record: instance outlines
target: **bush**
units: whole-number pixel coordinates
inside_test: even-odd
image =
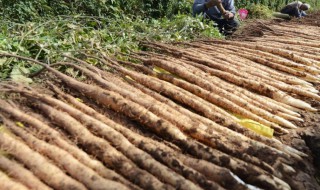
[[[170,0],[98,0],[0,0],[0,10],[2,18],[6,18],[18,22],[22,23],[30,21],[36,21],[43,17],[54,17],[60,15],[75,15],[92,16],[114,18],[122,14],[135,16],[156,18],[171,17],[179,13],[182,14],[187,14],[191,13],[192,0],[182,0],[180,1]]]
[[[73,15],[78,14],[82,15],[99,16],[108,16],[112,15],[117,12],[117,8],[118,4],[113,0],[0,0],[0,9],[3,18],[11,19],[16,22],[20,22],[35,21],[42,17],[51,17],[59,15]]]
[[[264,5],[258,4],[253,4],[249,7],[248,8],[249,14],[249,18],[260,18],[265,19],[270,18],[272,17],[272,13],[273,11],[268,8],[269,7]]]

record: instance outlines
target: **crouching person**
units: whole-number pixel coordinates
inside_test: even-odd
[[[217,23],[220,33],[224,34],[225,35],[230,35],[234,32],[236,31],[240,24],[236,17],[235,18],[236,10],[234,4],[234,0],[195,0],[193,6],[193,15],[203,13],[205,17],[210,19]],[[224,13],[219,10],[217,6],[220,4],[222,4],[223,8],[226,9]]]
[[[305,16],[308,15],[304,12],[307,11],[309,8],[310,10],[310,5],[306,3],[303,3],[299,1],[295,1],[291,3],[290,3],[283,8],[282,8],[280,12],[284,14],[288,14],[289,16],[294,17],[300,18]]]

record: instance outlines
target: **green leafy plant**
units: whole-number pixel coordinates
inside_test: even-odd
[[[273,11],[272,10],[268,8],[269,7],[264,5],[258,4],[253,4],[249,7],[248,8],[249,14],[249,18],[257,18],[264,19],[271,18],[272,16]]]
[[[72,54],[81,51],[89,51],[93,52],[98,50],[110,53],[135,51],[140,49],[138,42],[148,40],[155,40],[167,42],[174,41],[190,40],[200,37],[217,37],[222,38],[217,29],[213,27],[211,22],[204,22],[201,16],[197,17],[193,17],[189,15],[178,14],[170,18],[165,17],[160,19],[139,17],[133,18],[125,15],[121,15],[117,18],[92,17],[79,15],[73,16],[61,16],[54,19],[43,18],[36,22],[27,22],[23,24],[7,21],[0,24],[0,28],[4,29],[0,33],[0,51],[12,52],[34,58],[40,60],[49,64],[56,61],[56,56],[65,53]],[[1,78],[3,79],[18,75],[25,75],[33,73],[41,68],[11,59],[9,60],[0,60]],[[20,70],[17,70],[17,65],[19,65]]]
[[[192,0],[183,0],[179,1],[169,0],[118,0],[120,1],[112,0],[18,0],[0,0],[0,13],[3,18],[11,19],[11,20],[22,23],[30,21],[38,21],[41,17],[48,16],[54,17],[60,15],[73,15],[92,16],[113,18],[122,15],[141,16],[145,18],[150,17],[154,18],[171,17],[179,13],[182,14],[187,14],[191,13]]]

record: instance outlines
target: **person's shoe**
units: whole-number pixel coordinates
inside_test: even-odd
[[[231,30],[224,30],[223,33],[225,36],[229,36],[233,34],[235,32]]]

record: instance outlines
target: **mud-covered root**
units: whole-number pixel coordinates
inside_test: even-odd
[[[275,148],[292,156],[298,160],[299,160],[303,159],[299,156],[306,156],[305,154],[292,148],[288,148],[287,146],[282,144],[281,142],[274,139],[267,138],[257,134],[250,130],[246,128],[244,128],[238,125],[232,125],[232,130],[234,130],[234,132],[233,132],[226,128],[222,131],[228,130],[228,135],[231,135],[230,131],[231,132],[237,135],[237,136],[233,138],[239,139],[237,138],[244,140],[242,141],[246,140],[240,137],[244,135],[252,139],[254,145],[256,141],[258,141]],[[177,105],[176,103],[171,100],[152,90],[131,80],[127,80],[127,82],[131,84],[131,85],[147,94],[148,94],[158,100],[158,101],[165,102],[172,107],[178,110],[182,113],[190,117],[203,123],[208,126],[215,125],[212,121],[206,118],[193,113],[186,109],[182,107]]]
[[[53,105],[60,108],[69,113],[77,119],[91,126],[92,130],[99,132],[99,134],[109,140],[113,144],[118,147],[126,155],[141,166],[161,179],[170,183],[174,186],[179,187],[183,189],[187,189],[190,188],[194,189],[198,188],[194,184],[169,170],[163,165],[157,162],[144,152],[129,143],[127,139],[122,136],[122,135],[115,131],[110,129],[110,127],[86,115],[80,111],[60,101],[45,96],[45,95],[41,96],[34,94],[33,97],[31,93],[30,98],[34,97],[45,102]],[[219,187],[209,182],[205,185],[213,186],[217,190]],[[145,162],[141,162],[142,159]],[[139,155],[139,157],[136,156]]]
[[[4,173],[0,170],[0,185],[1,189],[6,190],[29,190],[29,188],[28,188],[22,184],[15,181],[10,178]]]
[[[238,179],[237,181],[237,176],[233,174],[233,176],[231,171],[225,168],[216,165],[207,161],[190,157],[184,156],[183,154],[179,154],[178,157],[184,164],[196,170],[206,176],[208,179],[217,181],[224,187],[228,189],[247,189],[245,183],[243,182],[241,183]]]
[[[232,175],[228,169],[222,168],[204,160],[197,159],[188,157],[181,153],[178,153],[171,149],[167,146],[161,143],[154,141],[150,139],[148,140],[144,137],[139,138],[139,134],[133,135],[133,132],[114,123],[113,122],[86,105],[78,101],[73,97],[69,95],[64,93],[56,87],[54,92],[56,92],[70,103],[77,108],[94,117],[106,123],[111,126],[120,131],[130,139],[132,138],[134,142],[137,139],[144,139],[144,143],[140,146],[147,144],[152,143],[157,147],[166,152],[166,156],[172,154],[188,166],[198,171],[203,174],[209,179],[217,182],[227,188],[235,189],[242,189],[243,185],[236,180]],[[143,149],[148,149],[148,147],[140,147]]]
[[[200,186],[205,189],[215,189],[220,190],[225,189],[221,187],[221,186],[214,182],[215,180],[210,181],[204,175],[189,167],[182,162],[178,159],[169,153],[160,149],[155,145],[151,143],[146,139],[138,138],[136,138],[133,140],[137,146],[147,152],[155,158],[164,164],[167,165],[175,171],[186,178],[192,181]]]
[[[189,169],[185,168],[184,164],[203,174],[210,180],[218,183],[223,185],[224,187],[234,189],[242,189],[243,185],[239,183],[229,174],[229,170],[219,167],[209,162],[204,161],[185,156],[181,153],[177,152],[165,145],[148,138],[142,136],[120,125],[109,119],[105,116],[95,111],[95,110],[83,103],[78,101],[73,97],[63,92],[58,88],[51,84],[51,88],[60,96],[68,102],[78,109],[91,116],[101,121],[112,127],[123,134],[132,142],[141,148],[148,152],[156,158],[167,164],[172,165],[173,169],[177,167],[174,163],[176,162],[174,161],[165,160],[168,159],[173,160],[177,158],[183,162],[183,164],[180,163],[178,167],[178,173],[183,172],[182,174],[189,171]],[[191,175],[193,171],[188,172],[188,177],[197,179],[197,183],[198,183],[203,187],[201,182],[203,179],[199,179],[195,176]],[[199,165],[203,166],[199,170]],[[219,171],[222,170],[222,172]]]
[[[171,76],[158,74],[156,76],[162,79],[170,82],[197,95],[224,108],[232,112],[248,117],[264,124],[272,127],[281,132],[288,133],[288,131],[275,124],[271,122],[261,118],[251,112],[251,113],[245,109],[238,106],[245,105],[242,107],[253,109],[259,111],[260,115],[265,116],[267,115],[265,111],[261,114],[264,111],[260,109],[256,109],[247,102],[234,96],[229,94],[222,89],[217,88],[213,85],[197,76],[191,76],[191,74],[179,67],[181,66],[175,66],[172,64],[161,62],[161,64],[157,61],[153,60],[152,63],[153,63],[172,72],[177,71],[173,74],[176,74],[189,81],[194,82],[200,86],[204,87],[209,85],[210,91],[207,91],[195,85],[191,84],[179,79],[177,79]],[[274,119],[274,117],[268,116],[267,118],[282,124],[287,127],[296,128],[293,124],[283,119],[278,118],[278,120]],[[212,94],[211,92],[214,92],[220,95],[220,96]],[[209,115],[205,114],[205,116],[211,119]],[[161,90],[164,94],[167,91]],[[155,86],[151,87],[148,88],[155,88]],[[136,81],[138,79],[135,77]],[[156,91],[160,92],[159,90]]]
[[[57,122],[83,144],[92,148],[93,143],[98,149],[89,149],[97,156],[104,162],[113,168],[118,169],[121,174],[127,177],[134,182],[145,188],[159,189],[160,188],[171,189],[171,185],[164,184],[154,177],[146,172],[138,168],[129,160],[117,151],[105,141],[94,136],[89,132],[78,122],[68,115],[64,114],[53,108],[44,104],[39,104],[38,107],[45,113],[51,116],[54,121]],[[78,81],[53,69],[42,63],[35,61],[37,63],[44,66],[49,70],[55,74],[66,83],[75,89],[83,93],[108,107],[112,107],[113,109],[122,111],[127,110],[131,110],[131,113],[125,112],[131,117],[142,119],[143,123],[148,123],[150,127],[163,133],[168,132],[168,137],[173,136],[179,139],[186,139],[185,135],[178,129],[174,127],[168,127],[172,126],[165,120],[159,118],[155,115],[139,105],[129,101],[114,92],[104,91],[101,89]],[[99,152],[98,155],[94,153]]]
[[[6,120],[6,126],[14,133],[22,139],[23,139],[25,143],[32,147],[39,152],[47,156],[57,163],[57,165],[63,166],[64,169],[75,179],[82,182],[86,186],[90,189],[95,190],[105,190],[109,189],[111,190],[124,189],[128,189],[123,185],[119,183],[109,180],[104,179],[91,169],[81,163],[71,155],[65,151],[53,145],[47,144],[47,143],[36,138],[25,130],[21,129],[12,122]]]
[[[251,112],[238,105],[226,98],[222,96],[223,94],[222,92],[218,93],[213,93],[204,89],[203,89],[198,86],[183,80],[177,78],[171,75],[161,73],[157,73],[153,71],[147,69],[146,67],[140,66],[136,64],[129,64],[134,67],[144,71],[153,76],[155,76],[160,79],[171,83],[196,95],[204,99],[229,111],[243,116],[254,120],[263,124],[267,126],[272,126],[273,124],[272,123],[257,115],[253,112]],[[244,107],[249,106],[251,105],[244,102],[240,105],[244,105]],[[175,74],[177,73],[172,73]]]
[[[108,132],[104,130],[109,126],[122,133],[129,141],[139,148],[147,152],[151,155],[157,160],[168,166],[179,174],[196,183],[205,188],[214,189],[219,189],[220,187],[214,183],[209,181],[202,175],[180,163],[180,161],[161,150],[156,146],[149,142],[150,140],[137,134],[122,126],[106,118],[80,102],[76,101],[66,94],[62,92],[54,86],[52,86],[53,89],[65,98],[72,102],[75,106],[80,108],[84,112],[83,113],[69,106],[65,104],[60,103],[59,107],[65,111],[69,113],[80,120],[86,120],[86,123],[90,123],[89,121],[91,120],[91,122],[101,126],[103,128],[99,129],[97,127],[96,131],[100,131],[100,135],[107,139],[108,139],[108,136],[112,135],[112,132]],[[87,118],[89,116],[84,114],[84,113],[93,113],[92,116],[96,116],[99,115],[99,122],[96,120]],[[100,121],[104,121],[108,126],[106,126],[100,122]],[[117,139],[121,140],[122,138],[120,137]],[[141,153],[140,156],[141,156],[145,153]],[[183,185],[180,186],[183,188]],[[124,142],[127,140],[123,140]],[[131,150],[135,148],[131,148]]]
[[[194,189],[199,188],[188,180],[177,174],[155,160],[149,155],[146,152],[142,151],[133,145],[120,133],[114,130],[110,127],[99,121],[64,103],[58,100],[43,96],[38,98],[47,103],[57,107],[68,113],[76,119],[82,122],[87,124],[93,130],[106,139],[120,150],[129,158],[136,163],[141,167],[147,170],[154,175],[157,176],[164,181],[176,187],[179,187],[183,189],[187,189],[189,188]],[[143,164],[140,160],[144,160]],[[136,156],[139,155],[139,157]]]
[[[315,110],[309,104],[301,100],[294,98],[287,94],[267,84],[257,82],[257,81],[236,76],[229,73],[214,69],[211,68],[208,72],[210,73],[210,74],[225,80],[236,85],[241,86],[250,90],[259,92],[261,94],[274,99],[280,102],[282,102],[302,109],[311,110]],[[155,64],[158,66],[160,65],[165,66],[166,64],[167,66],[166,61],[157,59],[146,59],[145,58],[144,63]],[[199,59],[192,57],[192,61],[198,61],[199,63],[206,62],[201,59]]]
[[[152,141],[151,143],[155,145],[160,149],[167,152],[168,154],[172,154],[173,155],[186,165],[201,173],[206,176],[209,180],[215,181],[227,189],[247,189],[245,183],[238,180],[236,179],[239,178],[228,169],[214,164],[205,160],[194,158],[181,153],[176,151],[169,147],[157,141]]]
[[[204,56],[201,60],[193,58],[198,64],[190,62],[193,66],[201,68],[203,71],[204,69],[202,68],[208,68],[204,70],[208,73],[215,73],[217,72],[216,67],[218,67],[218,69],[223,68],[222,70],[230,73],[233,74],[246,78],[249,78],[256,81],[259,83],[264,84],[264,83],[271,88],[277,89],[286,92],[301,95],[306,97],[313,98],[317,100],[319,100],[320,96],[310,91],[301,89],[302,88],[296,88],[290,85],[285,84],[287,83],[282,83],[278,81],[271,81],[268,79],[264,79],[260,77],[249,75],[245,72],[238,72],[238,70],[232,69],[231,66],[227,68],[223,67],[219,64],[215,64],[215,62],[205,57]],[[220,59],[224,59],[221,56],[217,58]],[[208,67],[205,67],[200,64],[204,64]],[[307,66],[301,65],[305,68]],[[259,87],[262,88],[262,87],[263,86]]]
[[[236,46],[245,47],[251,49],[257,49],[266,52],[271,53],[275,55],[279,55],[280,56],[296,62],[310,66],[318,64],[316,63],[318,62],[302,57],[301,57],[291,53],[292,52],[283,49],[273,48],[266,46],[260,45],[256,43],[251,43],[253,44],[248,43],[238,42],[233,41],[232,43],[228,41],[224,40],[213,40],[214,43],[221,44],[226,44]]]
[[[61,134],[46,124],[31,115],[29,115],[22,111],[17,109],[13,109],[9,104],[2,103],[0,109],[3,112],[18,120],[23,123],[27,124],[32,130],[30,130],[38,138],[44,140],[50,139],[49,143],[56,145],[65,150],[71,154],[82,163],[96,171],[98,174],[107,179],[119,182],[125,185],[131,189],[141,189],[128,181],[114,171],[105,167],[102,163],[96,160],[91,158],[87,153],[65,140],[61,135]]]
[[[1,150],[6,152],[14,157],[25,165],[40,179],[46,183],[50,186],[56,189],[67,190],[73,189],[76,190],[86,190],[86,187],[82,184],[76,181],[68,176],[61,170],[57,167],[51,163],[44,157],[38,153],[32,150],[26,145],[22,142],[17,139],[18,138],[12,135],[14,134],[0,133],[0,145]]]
[[[140,98],[139,103],[155,113],[161,115],[169,121],[175,123],[182,128],[182,130],[187,132],[191,130],[195,131],[189,134],[195,138],[203,142],[212,147],[220,147],[220,149],[232,155],[237,155],[230,145],[226,142],[221,144],[222,138],[220,141],[216,140],[220,138],[220,136],[212,132],[209,135],[200,129],[195,129],[194,126],[190,126],[189,123],[181,123],[182,120],[187,120],[190,118],[182,118],[179,120],[171,118],[169,114],[164,114],[160,111],[166,107],[166,105],[162,105],[160,107],[159,103],[152,100],[149,101],[154,102],[153,106]],[[119,90],[115,87],[111,87],[114,85],[112,84],[108,84],[105,80],[105,82],[101,79],[98,78],[91,72],[79,67],[76,67],[87,74],[91,77],[98,81],[99,83],[107,88],[112,88],[116,91],[127,97],[128,97],[134,101],[138,100],[136,97],[132,97],[130,92],[125,92],[125,90]],[[253,163],[270,170],[270,167],[254,158],[244,152],[241,157],[241,158],[249,162]],[[77,111],[75,110],[73,111],[67,111],[72,115]],[[78,116],[81,121],[84,117],[80,117]],[[174,113],[175,115],[179,115],[179,113]],[[88,121],[83,121],[84,123],[88,123]],[[145,99],[149,99],[146,96]],[[110,131],[109,134],[113,134]],[[145,96],[144,94],[140,96]],[[175,111],[174,109],[170,111]],[[179,118],[178,116],[174,118]],[[106,129],[106,127],[103,128]],[[191,122],[193,121],[188,121]]]
[[[121,69],[124,73],[128,75],[132,78],[148,87],[160,92],[164,93],[170,97],[178,101],[186,104],[200,112],[203,112],[205,116],[210,117],[210,110],[209,110],[201,104],[201,106],[198,102],[192,101],[189,97],[181,95],[178,90],[172,91],[177,88],[169,83],[165,83],[161,85],[160,84],[161,81],[156,81],[149,77],[140,75],[137,73],[123,69]],[[238,157],[242,159],[266,169],[266,170],[270,171],[270,167],[269,167],[264,163],[259,161],[255,158],[245,153],[240,155],[236,153],[239,151],[233,151],[226,142],[225,145],[218,142],[216,146],[214,140],[215,139],[213,131],[210,135],[200,129],[196,129],[191,127],[190,129],[186,129],[185,131],[189,135],[198,140],[206,144],[211,147],[219,147],[222,151],[226,152],[231,155]],[[232,125],[232,121],[227,122],[227,119],[223,118],[222,120],[224,125]],[[238,152],[245,152],[243,149]],[[210,119],[215,119],[214,117]],[[180,96],[177,95],[180,94]],[[169,87],[166,86],[171,86]],[[243,148],[238,148],[241,149]]]
[[[2,155],[0,155],[0,169],[4,171],[6,173],[12,178],[29,188],[31,189],[38,190],[50,190],[53,189],[49,187],[41,181],[31,172],[25,168],[20,164],[13,160],[6,157]],[[3,186],[0,185],[2,188]]]
[[[270,178],[273,180],[266,180],[264,179],[268,176],[266,175],[261,175],[257,176],[257,178],[258,179],[260,183],[266,183],[262,186],[270,186],[270,188],[277,187],[276,189],[283,190],[290,190],[291,188],[288,184],[281,180],[277,178],[273,177]]]
[[[187,142],[189,143],[185,143],[183,149],[190,154],[198,158],[203,159],[218,165],[229,169],[238,176],[246,182],[246,183],[254,185],[258,187],[270,189],[286,189],[290,186],[288,184],[279,178],[274,176],[258,167],[251,164],[225,154],[196,142],[192,143]],[[264,179],[258,176],[265,176]]]
[[[161,136],[166,136],[167,139],[173,139],[178,145],[187,149],[191,149],[188,147],[197,147],[194,141],[188,138],[179,131],[168,122],[160,119],[153,114],[132,102],[129,102],[122,97],[114,93],[105,91],[100,91],[97,87],[93,90],[92,86],[86,85],[83,83],[77,82],[73,79],[68,78],[68,80],[64,74],[61,79],[65,80],[70,86],[75,88],[84,93],[89,97],[92,97],[100,103],[124,114],[132,118],[139,119],[138,121],[145,124],[152,130],[158,134],[161,134]],[[60,119],[65,117],[60,113],[60,117],[54,117],[55,122],[62,122],[61,125],[64,126],[70,126],[70,123],[63,121],[65,120]],[[58,116],[58,113],[53,114],[49,112],[51,112],[52,108],[49,110],[45,109],[43,111],[52,116]],[[195,153],[200,154],[199,149],[194,149],[190,152]],[[41,105],[42,109],[45,106]],[[142,116],[141,113],[145,113]],[[80,85],[82,87],[79,89]],[[144,178],[144,182],[146,181]],[[82,90],[87,89],[84,91]],[[127,111],[130,110],[130,112]],[[260,172],[265,173],[260,171]]]
[[[137,184],[143,188],[156,189],[172,189],[172,187],[161,182],[153,176],[137,167],[136,165],[113,147],[106,141],[101,138],[97,137],[92,134],[81,124],[76,120],[67,114],[45,104],[43,103],[37,105],[37,107],[50,117],[53,120],[70,133],[74,138],[78,139],[79,143],[83,146],[87,147],[87,151],[91,152],[95,156],[96,156],[107,165],[112,168],[116,170],[131,181]]]
[[[284,58],[282,58],[276,55],[274,55],[270,53],[264,52],[257,50],[253,50],[248,48],[238,47],[236,48],[232,46],[225,46],[221,45],[223,46],[219,46],[219,50],[221,47],[222,49],[226,48],[228,50],[235,51],[237,55],[242,55],[238,53],[240,53],[244,51],[246,51],[246,54],[252,56],[256,55],[261,58],[265,59],[271,62],[276,65],[282,65],[284,69],[285,68],[287,67],[289,68],[302,71],[306,73],[313,74],[319,74],[320,70],[319,70],[313,66],[308,66],[291,61]]]
[[[228,93],[225,93],[226,97],[231,98],[230,100],[226,99],[226,98],[215,95],[210,92],[195,85],[191,84],[179,79],[174,78],[174,77],[163,74],[156,74],[157,77],[164,80],[169,81],[176,85],[189,91],[199,96],[228,110],[232,112],[254,120],[263,124],[270,127],[275,128],[274,130],[285,131],[275,124],[276,123],[280,124],[283,126],[290,128],[295,128],[297,127],[285,119],[272,115],[264,110],[257,108],[244,100],[239,98],[235,98],[234,96],[229,96]],[[220,93],[223,93],[222,89]]]

